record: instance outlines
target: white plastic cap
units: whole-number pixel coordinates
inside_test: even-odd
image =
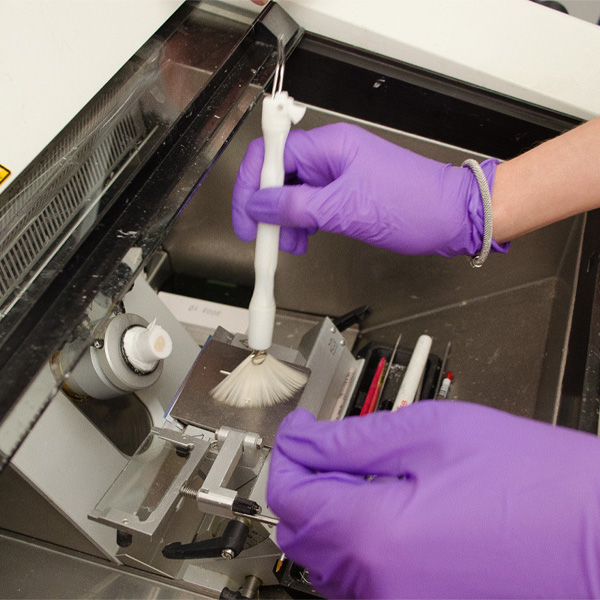
[[[160,326],[154,321],[147,327],[137,326],[133,327],[126,332],[123,341],[123,345],[125,354],[130,363],[137,369],[144,372],[152,371],[157,365],[159,361],[166,358],[171,354],[173,345],[169,334]]]

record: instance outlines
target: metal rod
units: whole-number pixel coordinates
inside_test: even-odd
[[[274,96],[282,91],[283,87],[283,80],[285,68],[285,49],[282,35],[279,35],[277,42],[277,62],[274,75],[272,95]]]
[[[279,518],[260,514],[254,515],[250,515],[237,512],[233,511],[235,515],[239,516],[253,520],[270,525],[275,526],[279,524]]]

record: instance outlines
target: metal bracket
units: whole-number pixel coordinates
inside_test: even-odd
[[[183,433],[161,429],[153,429],[139,451],[130,461],[98,504],[89,514],[89,518],[132,534],[140,534],[151,539],[159,534],[176,508],[181,498],[180,490],[188,480],[192,478],[210,450],[211,442],[202,435],[189,437]],[[177,450],[185,449],[184,455]]]

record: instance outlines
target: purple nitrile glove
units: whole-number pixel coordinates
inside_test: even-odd
[[[510,598],[571,598],[600,596],[600,440],[595,436],[518,417],[483,406],[459,402],[423,401],[393,413],[383,412],[336,422],[317,421],[308,411],[298,409],[285,418],[277,433],[268,482],[268,506],[282,519],[277,530],[278,543],[287,556],[308,569],[312,585],[328,598]]]
[[[285,171],[288,176],[294,176],[301,184],[258,190],[264,152],[263,139],[256,139],[250,144],[236,179],[233,196],[233,228],[242,241],[254,240],[257,221],[282,225],[280,249],[297,254],[307,251],[308,236],[319,229],[356,238],[372,245],[405,254],[475,255],[481,249],[483,236],[483,208],[479,188],[471,170],[437,162],[397,146],[359,127],[343,123],[337,123],[308,131],[294,130],[289,133],[285,150]],[[498,161],[491,159],[481,163],[491,190]],[[508,251],[508,244],[502,245],[492,242],[492,251]]]

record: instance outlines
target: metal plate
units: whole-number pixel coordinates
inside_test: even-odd
[[[210,390],[226,376],[221,371],[230,372],[250,354],[247,350],[219,342],[213,339],[204,348],[192,370],[170,413],[172,417],[186,423],[217,431],[223,425],[236,429],[261,435],[265,444],[272,447],[277,428],[285,416],[297,407],[302,390],[286,402],[265,408],[232,407],[214,400],[210,395]],[[299,370],[308,370],[294,365]]]

